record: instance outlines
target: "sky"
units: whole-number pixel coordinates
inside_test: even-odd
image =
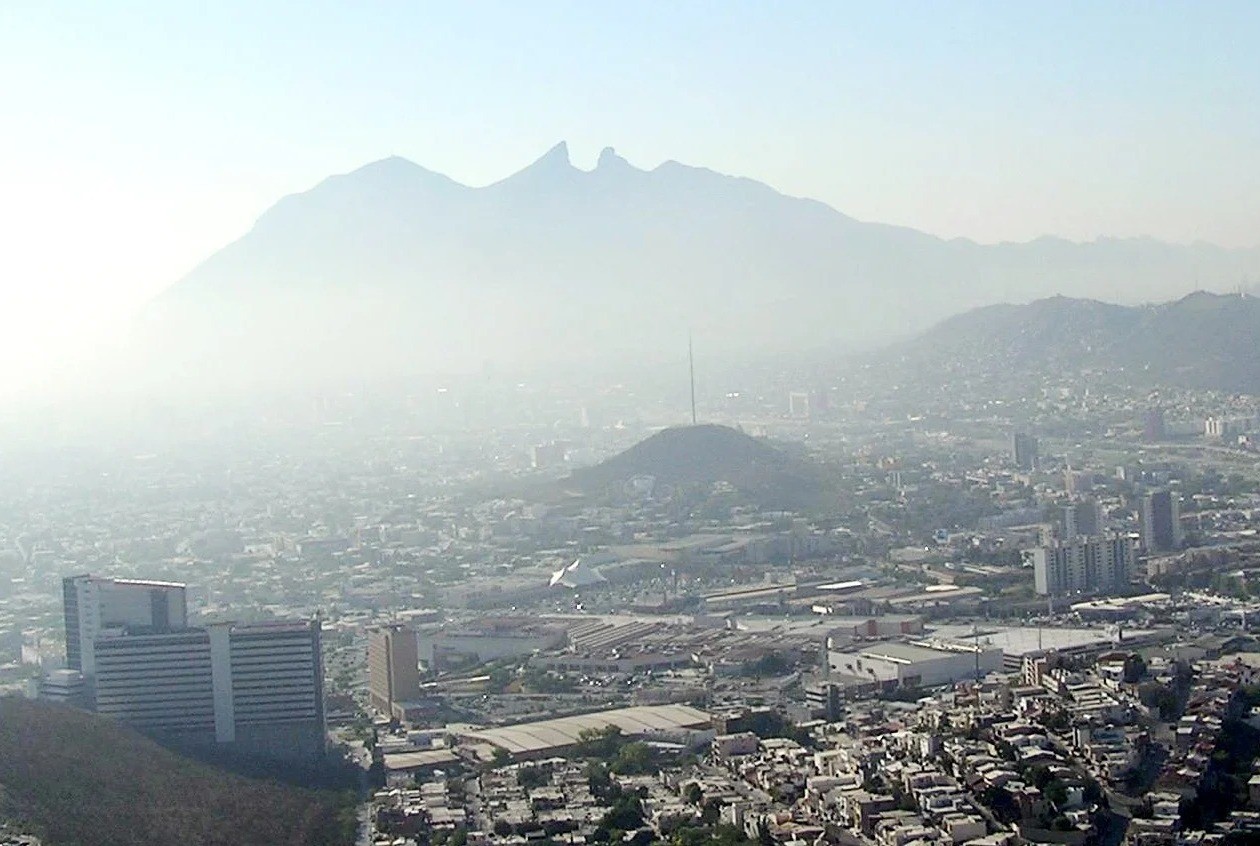
[[[576,165],[589,168],[606,145],[642,168],[671,159],[757,179],[789,194],[818,198],[854,217],[991,243],[1053,235],[1079,240],[1135,236],[1246,247],[1260,244],[1260,68],[1254,51],[1260,8],[1255,2],[697,2],[262,2],[3,0],[0,4],[0,281],[0,385],[41,380],[74,368],[139,305],[244,231],[276,199],[376,159],[398,154],[473,186],[501,179],[566,139]]]

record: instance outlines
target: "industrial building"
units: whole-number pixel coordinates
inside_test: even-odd
[[[660,705],[631,707],[469,732],[461,737],[465,743],[482,744],[503,750],[518,759],[534,759],[560,755],[578,744],[582,733],[616,727],[627,737],[660,739],[677,741],[688,738],[698,741],[712,739],[711,721],[707,713],[685,705]]]
[[[872,687],[879,689],[930,687],[979,677],[1002,668],[1003,653],[999,647],[978,641],[930,639],[907,642],[884,642],[828,652],[828,664],[832,678],[852,687]]]
[[[559,626],[544,624],[532,617],[498,617],[484,619],[455,626],[437,625],[420,629],[417,634],[418,656],[429,669],[443,669],[482,663],[506,657],[526,656],[538,651],[552,649],[563,644],[565,640],[565,629]]]

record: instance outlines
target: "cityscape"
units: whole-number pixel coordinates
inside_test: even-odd
[[[697,425],[669,425],[690,412],[632,398],[534,397],[535,421],[414,436],[405,415],[350,396],[317,403],[301,425],[285,422],[286,445],[235,466],[212,455],[191,467],[176,448],[163,455],[100,454],[90,466],[109,496],[57,498],[90,482],[54,473],[9,489],[2,601],[5,685],[14,694],[96,712],[187,754],[304,771],[336,764],[368,790],[358,809],[362,842],[582,843],[621,838],[874,843],[1171,842],[1208,826],[1230,837],[1260,828],[1260,776],[1249,773],[1260,654],[1251,626],[1259,611],[1255,415],[1245,398],[1210,392],[1128,391],[1071,381],[1042,384],[1022,410],[955,390],[948,400],[912,390],[897,404],[860,394],[861,375],[836,373],[805,389],[778,378],[731,391],[700,388]]]
[[[0,846],[1260,846],[1260,61],[1260,3],[1239,0],[691,2],[225,2],[6,3],[0,7],[0,356]]]

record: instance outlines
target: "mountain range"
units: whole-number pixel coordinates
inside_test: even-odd
[[[1260,298],[1246,294],[1221,295],[1200,291],[1170,302],[1154,305],[1128,306],[1057,296],[1022,305],[996,305],[975,309],[946,319],[914,339],[889,350],[882,356],[922,375],[956,373],[1018,379],[1045,374],[1069,375],[1085,370],[1104,371],[1131,384],[1181,387],[1260,395]]]
[[[689,328],[709,354],[856,348],[912,335],[948,314],[997,301],[1023,301],[1056,293],[1131,302],[1166,299],[1199,287],[1231,289],[1260,276],[1260,249],[1230,250],[1202,244],[1180,246],[1143,239],[1074,243],[1053,238],[993,245],[939,238],[911,229],[855,220],[818,201],[786,196],[761,183],[669,161],[647,171],[635,167],[608,147],[590,172],[574,167],[562,142],[525,169],[489,186],[472,188],[398,157],[375,162],[278,201],[242,238],[218,251],[155,300],[142,316],[134,344],[144,361],[177,381],[292,381],[295,377],[468,372],[489,364],[513,368],[667,359],[679,355]]]

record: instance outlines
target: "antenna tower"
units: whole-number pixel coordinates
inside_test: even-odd
[[[697,419],[695,389],[694,360],[693,344],[691,332],[689,330],[688,336],[689,370],[691,410],[691,418],[693,426],[697,425]]]

